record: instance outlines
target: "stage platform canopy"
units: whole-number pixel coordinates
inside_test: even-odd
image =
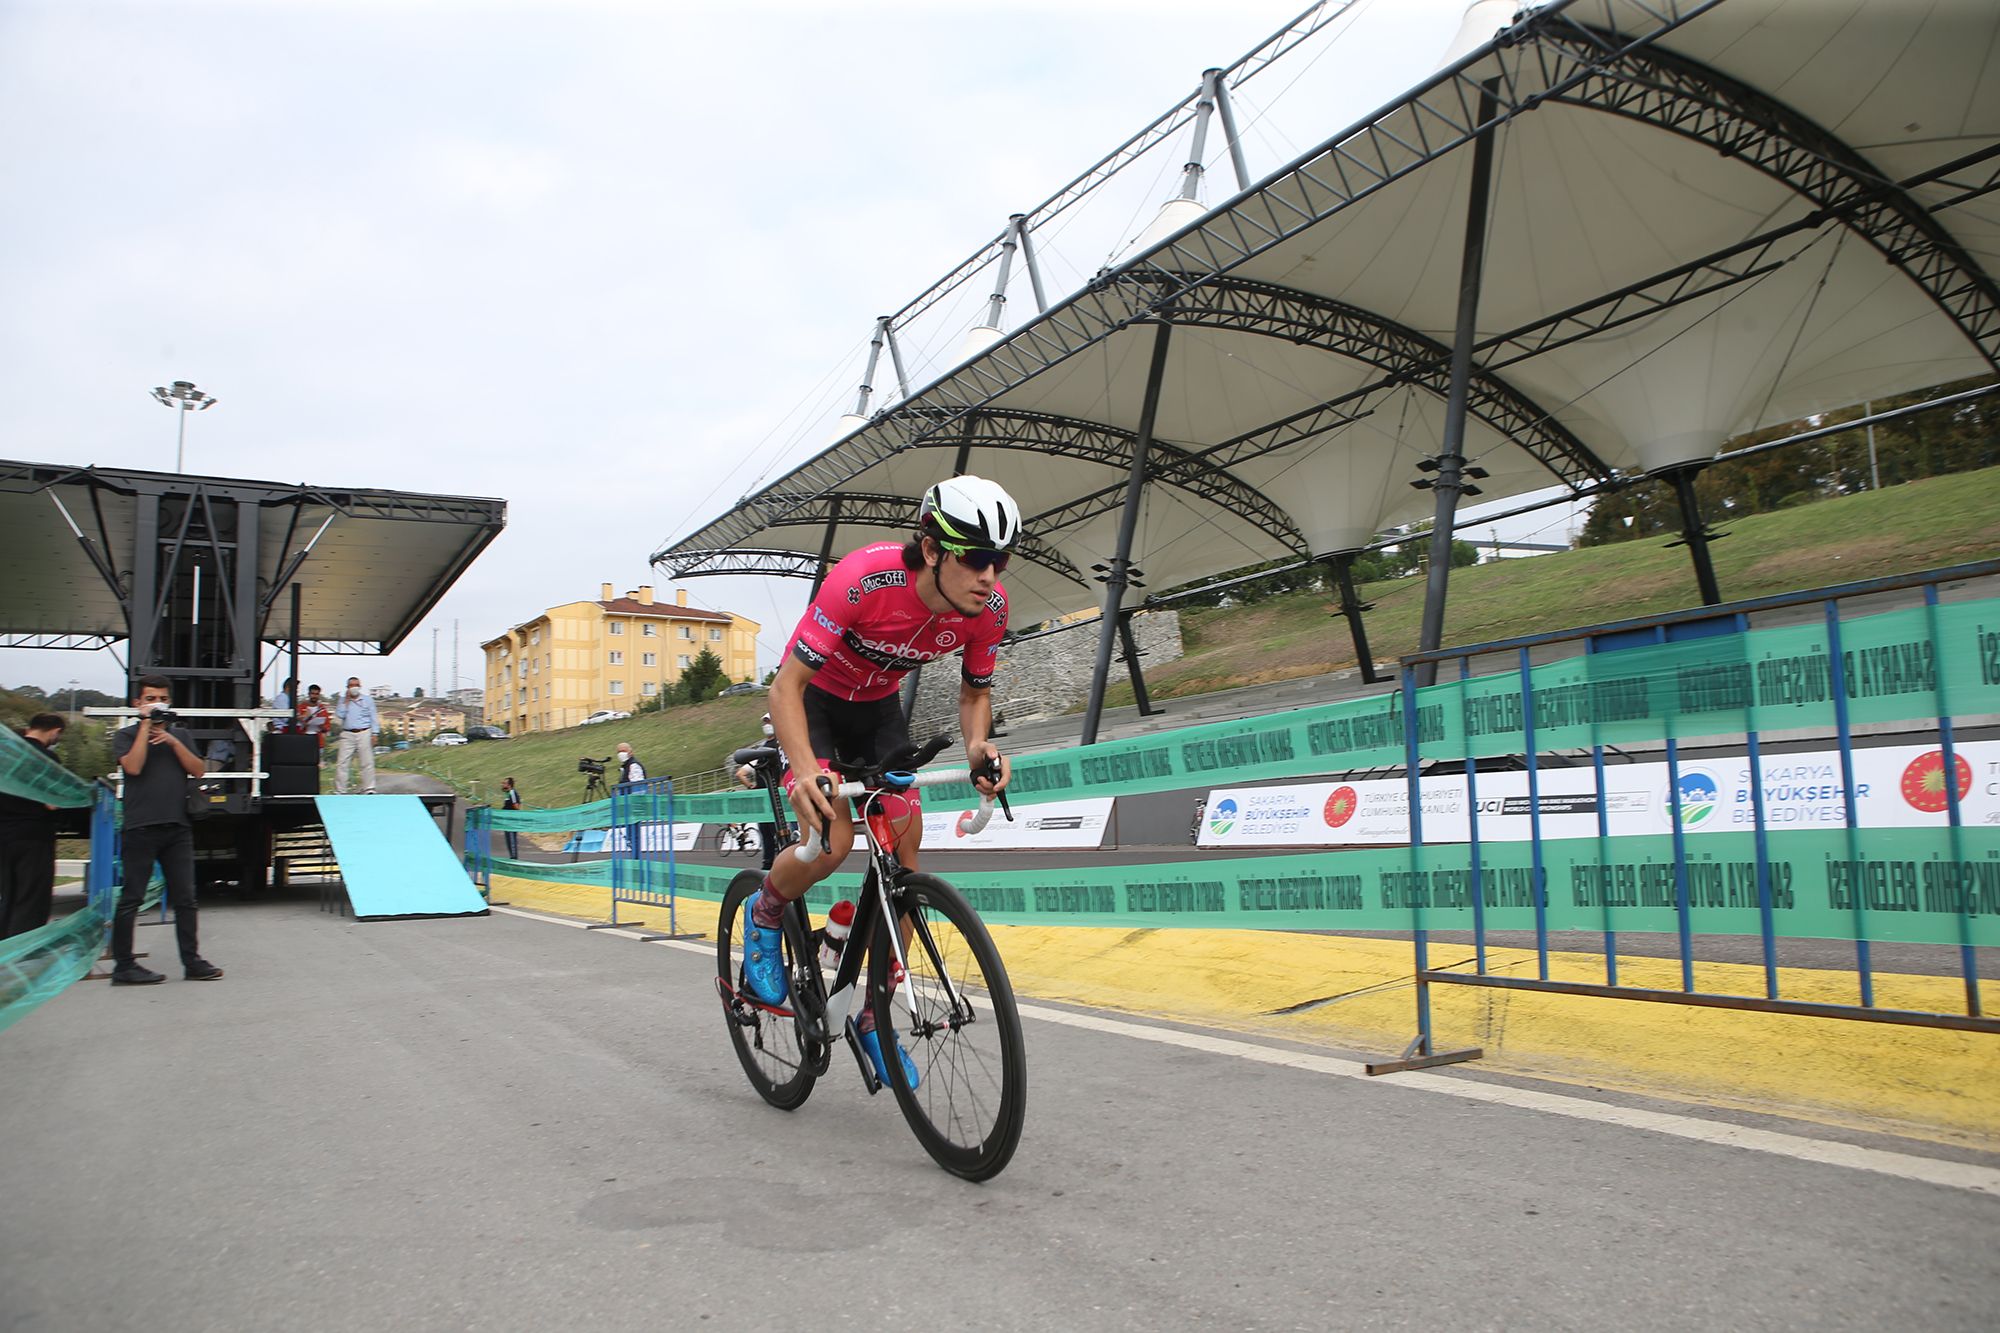
[[[133,640],[134,660],[177,676],[205,676],[251,688],[261,670],[255,643],[292,643],[291,586],[299,586],[298,646],[303,653],[387,654],[403,641],[506,523],[503,500],[22,462],[0,462],[0,552],[9,574],[0,596],[0,646],[96,648]]]

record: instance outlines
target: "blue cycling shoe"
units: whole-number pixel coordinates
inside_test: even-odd
[[[785,999],[787,987],[782,957],[781,929],[757,927],[745,912],[743,980],[745,987],[755,999],[767,1005],[780,1006]]]
[[[861,1042],[870,1059],[879,1080],[886,1086],[890,1078],[882,1051],[878,1032],[872,1029],[859,1035]],[[920,1081],[919,1075],[906,1050],[898,1043],[897,1049],[908,1089],[915,1090]]]

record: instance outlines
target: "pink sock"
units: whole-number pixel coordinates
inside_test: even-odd
[[[767,875],[761,892],[752,902],[751,913],[752,923],[759,928],[776,929],[781,928],[783,913],[787,904],[773,888]]]

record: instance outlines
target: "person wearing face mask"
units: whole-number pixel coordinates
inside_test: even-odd
[[[376,794],[376,777],[374,755],[374,736],[378,724],[374,700],[363,694],[359,677],[351,677],[335,708],[335,716],[342,728],[338,743],[335,774],[335,794],[350,794],[350,775],[353,759],[358,755],[360,760],[362,794]]]
[[[620,785],[638,783],[646,781],[646,772],[643,765],[637,758],[630,744],[622,741],[617,747],[616,756],[620,776],[618,780]]]

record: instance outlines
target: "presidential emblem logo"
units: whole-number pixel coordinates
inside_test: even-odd
[[[1358,808],[1358,795],[1352,786],[1343,785],[1330,794],[1323,808],[1323,820],[1329,828],[1343,827],[1354,815]]]
[[[1934,814],[1946,811],[1951,803],[1945,776],[1943,750],[1934,750],[1919,756],[1907,765],[1900,780],[1900,794],[1908,805],[1921,812]],[[1970,765],[1961,755],[1953,755],[1958,800],[1962,801],[1969,795],[1973,777]]]

